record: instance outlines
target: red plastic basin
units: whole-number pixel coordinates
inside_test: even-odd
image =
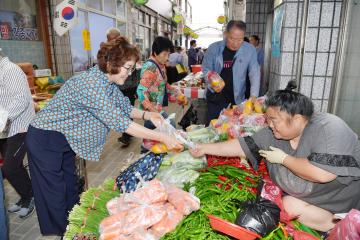
[[[200,65],[191,65],[192,74],[193,72],[194,74],[198,72],[202,71],[202,66]]]
[[[261,236],[255,233],[237,225],[226,221],[212,215],[208,215],[209,221],[210,219],[210,224],[213,229],[220,232],[233,237],[237,239],[244,240],[253,240],[257,238],[261,238]]]

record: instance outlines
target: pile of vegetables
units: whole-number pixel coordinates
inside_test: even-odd
[[[75,205],[69,215],[68,219],[69,223],[65,233],[64,238],[69,240],[74,239],[74,236],[87,236],[96,237],[96,239],[99,239],[99,225],[102,220],[109,215],[106,207],[106,203],[110,200],[120,195],[120,191],[115,187],[115,179],[106,179],[102,186],[95,188],[90,188],[80,196],[80,204]]]
[[[213,231],[208,220],[207,215],[213,215],[230,222],[234,222],[243,202],[256,199],[256,188],[262,175],[267,174],[263,161],[257,173],[251,169],[239,168],[224,165],[207,168],[207,171],[201,172],[199,178],[192,184],[188,184],[183,188],[187,190],[191,187],[196,187],[196,196],[201,200],[201,206],[200,210],[191,214],[182,221],[173,232],[169,233],[161,239],[164,240],[189,239],[225,239],[230,240],[231,238],[225,235]],[[262,239],[266,240],[275,239],[293,239],[287,232],[284,226],[280,225],[268,235]],[[292,221],[295,229],[304,231],[320,239],[319,233],[303,225],[296,221]]]
[[[234,222],[239,211],[241,211],[243,202],[255,199],[257,186],[261,177],[267,174],[266,165],[262,162],[259,167],[259,171],[255,171],[244,166],[239,166],[235,167],[227,165],[214,166],[198,172],[199,176],[193,183],[184,183],[184,190],[188,191],[192,187],[196,188],[195,195],[200,199],[201,203],[200,210],[192,213],[182,220],[177,226],[177,228],[160,239],[165,240],[192,239],[202,240],[200,239],[229,240],[232,239],[225,235],[213,231],[206,215],[210,214],[231,222]],[[99,239],[99,225],[102,220],[110,215],[105,206],[109,200],[120,195],[119,191],[114,189],[115,181],[111,179],[105,181],[101,187],[95,188],[91,188],[81,195],[80,205],[76,205],[70,213],[69,218],[69,223],[65,235],[65,239],[72,239],[76,236],[93,236]],[[279,226],[262,240],[279,239],[293,239],[281,223]],[[296,221],[292,221],[293,229],[305,231],[315,237],[315,239],[321,239],[317,232],[303,225]],[[169,157],[165,163],[172,165],[174,160]]]
[[[184,183],[189,182],[194,182],[199,176],[199,172],[195,170],[203,169],[206,165],[206,157],[198,158],[194,158],[188,151],[184,151],[177,154],[169,154],[166,156],[164,158],[161,165],[160,170],[157,175],[157,176],[163,183],[175,185],[180,188],[184,188]]]

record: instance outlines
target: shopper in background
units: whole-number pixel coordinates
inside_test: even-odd
[[[189,60],[187,52],[185,48],[182,48],[182,53],[181,51],[183,61],[182,63],[184,67],[185,67],[187,71],[185,72],[188,72],[190,68],[188,68],[189,64]]]
[[[191,70],[191,65],[196,65],[198,62],[197,53],[195,48],[196,46],[196,40],[191,40],[190,43],[190,47],[188,51],[188,64],[190,72]]]
[[[23,164],[23,160],[26,153],[25,139],[29,124],[34,117],[35,113],[33,102],[27,78],[25,74],[20,67],[13,63],[0,52],[0,107],[6,110],[9,114],[9,124],[4,131],[0,133],[0,151],[4,161],[1,170],[4,178],[6,178],[20,196],[20,200],[16,203],[11,205],[7,210],[12,213],[16,212],[20,218],[27,218],[34,210],[34,204],[32,187],[29,175]]]
[[[8,234],[7,219],[5,205],[5,197],[3,183],[3,179],[1,171],[0,172],[0,239],[4,239],[4,240],[8,239]]]
[[[186,70],[183,64],[183,58],[182,51],[182,47],[178,46],[176,48],[175,46],[175,51],[169,55],[169,62],[167,68],[166,66],[166,71],[167,75],[168,83],[171,84],[180,80],[186,76]]]
[[[264,95],[266,93],[267,89],[267,82],[265,82],[264,76],[263,71],[264,73],[264,51],[260,46],[260,38],[256,35],[252,35],[250,38],[250,42],[256,49],[257,53],[257,57],[258,63],[260,66],[261,72],[260,91],[260,95]]]
[[[130,75],[128,80],[124,82],[124,84],[123,85],[119,85],[119,88],[126,98],[127,97],[130,101],[130,105],[134,106],[136,98],[136,90],[138,83],[136,75],[137,75],[136,68],[135,71]],[[121,36],[119,29],[115,28],[109,28],[106,33],[107,41],[108,42],[112,41]],[[118,138],[118,142],[120,142],[124,148],[129,146],[129,145],[131,141],[131,135],[130,135],[125,132],[124,132],[121,137]]]
[[[197,54],[198,64],[202,64],[202,63],[204,56],[204,52],[201,47],[198,47],[197,50]]]
[[[257,167],[263,156],[267,160],[266,164],[271,178],[285,193],[282,199],[284,208],[287,213],[309,227],[321,231],[326,232],[334,227],[334,213],[346,213],[353,208],[360,210],[360,144],[357,136],[343,120],[332,114],[314,112],[313,104],[309,98],[299,93],[286,90],[280,90],[269,96],[265,103],[267,107],[266,115],[269,126],[259,131],[252,136],[236,139],[222,143],[199,145],[197,149],[191,151],[193,155],[198,157],[205,154],[223,156],[247,156],[253,167]]]
[[[169,55],[169,66],[175,67],[177,63],[178,64],[183,64],[183,57],[181,51],[182,53],[182,47],[178,46],[176,46],[175,49],[175,51]]]
[[[251,89],[250,93],[251,97],[257,97],[259,93],[260,81],[260,70],[257,59],[256,49],[250,44],[243,41],[246,29],[246,24],[242,21],[237,21],[231,20],[227,25],[223,41],[216,42],[210,45],[206,52],[202,65],[203,72],[206,78],[209,71],[215,71],[222,77],[225,82],[225,86],[221,92],[217,93],[209,87],[206,96],[208,111],[208,123],[213,119],[218,118],[220,111],[231,104],[239,104],[245,100],[246,82],[246,76],[249,75],[251,85]]]
[[[143,63],[140,75],[140,84],[138,85],[137,92],[138,98],[139,96],[140,109],[148,111],[157,113],[161,113],[165,118],[169,115],[164,111],[164,107],[168,106],[168,97],[166,93],[167,91],[170,94],[175,94],[176,89],[167,82],[167,78],[165,65],[167,64],[170,52],[173,47],[172,42],[168,38],[159,36],[155,38],[152,47],[152,53],[149,59]],[[149,129],[153,129],[156,127],[149,121],[145,121],[144,126]],[[147,151],[143,146],[141,150],[143,152]]]
[[[120,36],[121,36],[121,34],[119,30],[120,29],[114,28],[109,28],[106,32],[107,42],[109,42],[115,39]]]
[[[138,48],[132,45],[123,37],[119,37],[102,45],[97,55],[98,64],[89,70],[73,77],[68,80],[46,106],[43,110],[38,113],[30,125],[26,141],[28,148],[28,155],[36,206],[41,233],[45,235],[63,235],[66,229],[68,213],[79,200],[77,182],[77,178],[75,174],[75,154],[86,160],[98,161],[104,146],[107,137],[111,129],[118,132],[125,132],[135,137],[151,139],[165,143],[169,149],[181,146],[177,140],[166,135],[149,130],[131,120],[131,118],[136,119],[148,120],[159,126],[163,120],[162,116],[156,112],[145,112],[131,106],[128,98],[124,96],[117,86],[123,84],[134,69],[135,62],[139,60],[140,54]]]

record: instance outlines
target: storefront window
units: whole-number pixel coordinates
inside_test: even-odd
[[[118,17],[125,18],[125,0],[117,0],[116,14]]]
[[[135,23],[138,22],[138,10],[134,8],[132,9],[133,19]]]
[[[151,16],[147,14],[146,17],[147,15],[146,19],[147,17],[147,23],[146,24],[150,26],[151,26]]]
[[[114,15],[115,15],[116,6],[115,5],[115,1],[113,0],[104,0],[104,12]]]
[[[126,32],[126,22],[124,22],[118,21],[117,24],[117,28],[119,29],[122,36],[126,36],[127,35]]]
[[[36,16],[36,0],[0,0],[0,39],[7,40],[39,40],[39,35],[38,24]]]
[[[139,23],[145,23],[145,16],[144,18],[145,13],[141,11],[139,11]]]
[[[88,13],[89,27],[90,32],[91,48],[91,58],[93,63],[96,62],[96,58],[99,47],[101,42],[105,42],[106,40],[106,32],[108,28],[114,27],[114,19],[94,13],[90,12]]]
[[[87,5],[92,8],[99,10],[101,10],[101,0],[87,0]]]
[[[150,55],[151,50],[150,49],[150,41],[151,29],[147,28],[145,28],[144,46],[145,57],[148,58]]]
[[[79,10],[78,13],[78,22],[70,31],[70,39],[71,51],[72,59],[73,71],[76,72],[80,72],[86,70],[89,64],[88,59],[88,53],[84,48],[82,36],[82,32],[87,28],[86,25],[86,16],[85,12]]]

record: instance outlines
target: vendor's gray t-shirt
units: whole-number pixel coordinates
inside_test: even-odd
[[[357,136],[346,124],[343,120],[334,115],[325,113],[314,113],[304,130],[297,149],[292,149],[289,141],[275,139],[273,134],[270,128],[263,129],[256,133],[251,137],[239,138],[240,144],[246,155],[255,168],[261,158],[257,151],[261,149],[268,150],[270,145],[281,149],[288,154],[295,157],[307,158],[313,165],[335,174],[339,177],[329,183],[316,183],[305,180],[295,175],[287,168],[279,164],[273,164],[266,161],[271,179],[288,194],[304,201],[322,208],[334,213],[348,212],[352,208],[360,209],[360,144]]]

